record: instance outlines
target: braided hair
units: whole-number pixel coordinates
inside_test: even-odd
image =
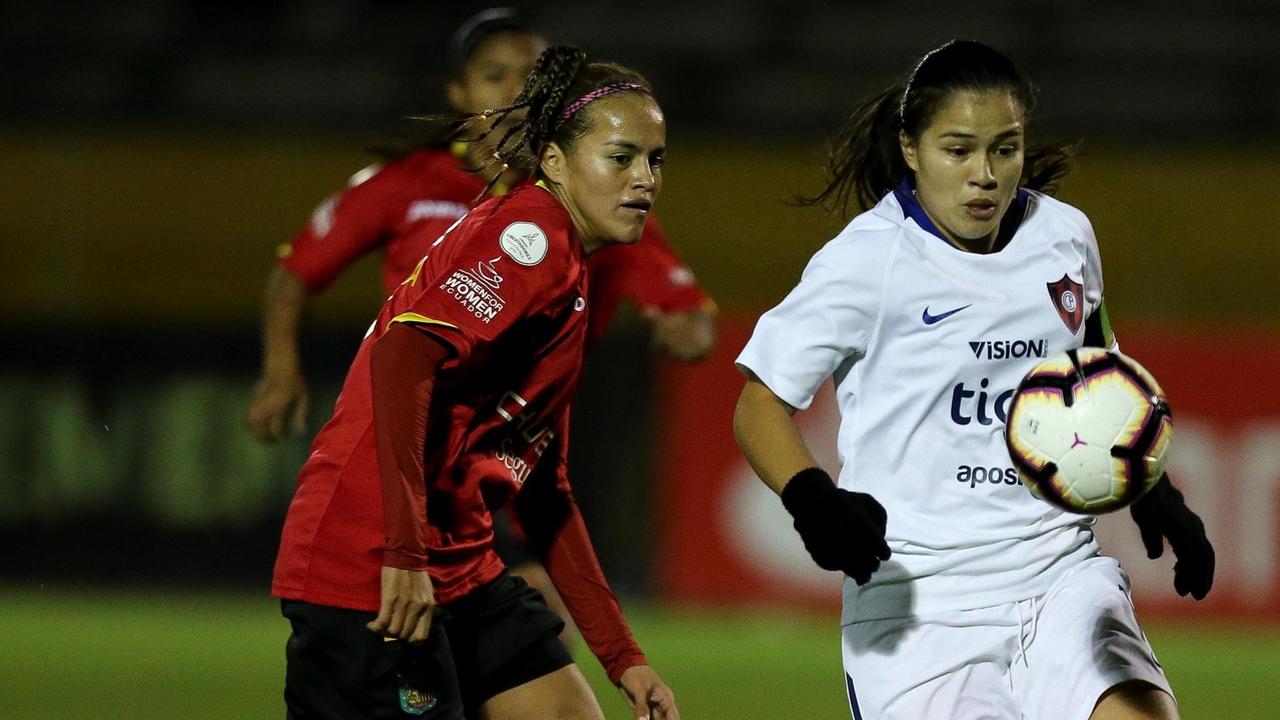
[[[506,170],[514,168],[528,174],[537,174],[539,157],[543,148],[552,141],[567,151],[592,128],[591,114],[583,111],[592,100],[614,92],[652,92],[650,84],[640,73],[618,64],[589,61],[585,52],[573,46],[552,46],[542,53],[515,100],[508,106],[445,119],[459,124],[454,137],[460,139],[470,126],[481,125],[479,134],[467,140],[474,142],[484,141],[501,128],[502,133],[485,165],[472,171],[496,170],[483,193],[488,192]],[[504,122],[513,117],[517,117],[510,125]]]
[[[911,173],[901,153],[899,130],[917,140],[952,92],[1001,90],[1008,91],[1030,117],[1036,102],[1036,89],[1003,53],[977,42],[952,40],[925,54],[904,81],[891,86],[858,106],[828,143],[827,186],[816,195],[798,198],[801,205],[824,205],[847,218],[850,204],[867,210]],[[1059,181],[1071,171],[1076,143],[1056,143],[1027,149],[1020,185],[1052,195],[1058,189]]]

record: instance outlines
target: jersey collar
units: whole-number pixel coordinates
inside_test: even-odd
[[[950,245],[951,243],[924,210],[918,201],[912,177],[908,176],[892,192],[903,211],[904,219],[912,219],[925,231]],[[1025,218],[1029,206],[1030,192],[1022,187],[1016,191],[1014,200],[1002,219],[997,238],[996,247],[1001,248],[1005,247],[1019,228]]]

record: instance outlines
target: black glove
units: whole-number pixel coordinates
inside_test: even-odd
[[[860,585],[866,584],[881,562],[889,559],[890,551],[885,541],[887,515],[883,506],[870,495],[837,488],[828,474],[819,468],[809,468],[798,473],[786,484],[781,494],[782,502],[794,519],[794,526],[814,560],[822,569],[843,572],[851,577]]]
[[[1131,506],[1130,512],[1141,533],[1141,537],[1150,559],[1159,558],[1163,552],[1164,539],[1167,538],[1176,559],[1174,570],[1174,588],[1181,597],[1189,593],[1197,600],[1202,600],[1208,593],[1212,585],[1215,565],[1215,553],[1206,535],[1202,520],[1186,506],[1182,493],[1173,487],[1166,474],[1141,498]]]

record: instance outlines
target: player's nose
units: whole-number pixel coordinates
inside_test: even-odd
[[[996,178],[990,160],[984,155],[976,162],[972,175],[970,179],[970,183],[984,190],[992,190],[996,188],[997,184]]]
[[[656,174],[650,163],[642,159],[633,164],[632,183],[633,188],[652,190],[656,182]]]

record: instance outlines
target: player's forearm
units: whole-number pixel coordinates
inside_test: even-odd
[[[734,436],[748,462],[766,485],[780,494],[788,481],[800,471],[817,465],[793,421],[794,410],[776,396],[759,380],[749,379],[742,391],[734,414]]]
[[[263,329],[263,375],[289,375],[299,373],[301,366],[298,342],[302,320],[308,301],[308,293],[304,284],[294,273],[278,266],[273,269],[266,286],[264,302]]]
[[[551,547],[546,562],[547,571],[561,596],[583,638],[612,681],[617,684],[625,670],[633,666],[647,664],[647,660],[629,630],[616,597],[608,585],[588,536],[586,527],[574,503],[570,515]]]
[[[427,566],[426,545],[426,490],[423,452],[428,426],[428,418],[437,373],[448,352],[443,345],[418,331],[399,323],[394,323],[370,348],[370,360],[374,429],[381,484],[385,533],[383,565],[408,570],[425,570]]]
[[[619,604],[604,576],[580,513],[571,495],[549,489],[539,496],[537,488],[516,505],[531,548],[538,552],[546,570],[583,638],[612,681],[617,685],[623,672],[632,666],[648,664],[645,657],[629,630]]]

